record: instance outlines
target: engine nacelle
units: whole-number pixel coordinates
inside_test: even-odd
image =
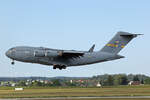
[[[56,51],[47,51],[49,52],[45,52],[45,56],[48,57],[56,57],[60,56],[58,52]]]
[[[63,51],[62,53],[62,51],[35,51],[34,54],[35,57],[51,57],[49,58],[54,57],[62,56]]]

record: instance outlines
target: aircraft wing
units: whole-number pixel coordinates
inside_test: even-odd
[[[65,58],[76,58],[84,55],[84,52],[76,51],[72,50],[68,51],[70,50],[65,50],[63,51],[59,51],[59,56]]]

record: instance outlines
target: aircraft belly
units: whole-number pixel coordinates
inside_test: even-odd
[[[38,63],[48,65],[66,65],[65,61],[66,62],[65,60],[52,58],[44,57],[46,58],[40,58],[38,62]]]

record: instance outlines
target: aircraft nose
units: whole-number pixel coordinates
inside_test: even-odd
[[[11,54],[11,51],[9,49],[5,54],[6,56],[10,58]]]
[[[6,56],[12,59],[14,58],[15,54],[15,48],[12,48],[8,50],[5,54]]]

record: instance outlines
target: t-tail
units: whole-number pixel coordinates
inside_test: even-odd
[[[143,35],[141,34],[134,34],[126,32],[120,32],[122,31],[118,32],[105,46],[99,51],[106,52],[114,54],[118,54],[131,40],[139,35]]]

